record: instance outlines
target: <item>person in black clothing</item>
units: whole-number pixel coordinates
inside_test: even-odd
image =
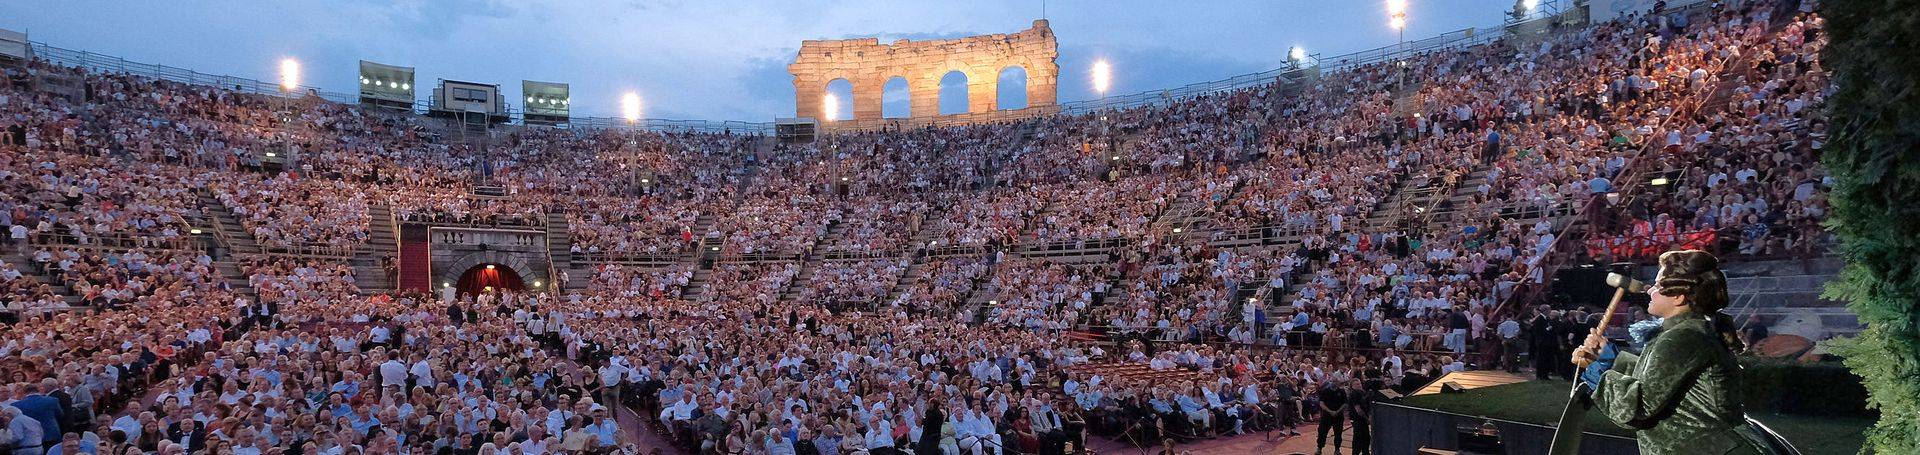
[[[186,446],[188,453],[197,453],[206,448],[207,429],[199,421],[190,418],[168,425],[166,440]]]
[[[1533,315],[1527,322],[1527,335],[1530,341],[1530,356],[1535,368],[1536,379],[1543,380],[1549,379],[1551,374],[1557,367],[1558,359],[1563,357],[1559,352],[1560,343],[1558,331],[1555,327],[1555,322],[1549,317],[1545,304],[1534,311]]]
[[[947,422],[940,400],[929,400],[929,406],[921,423],[922,431],[913,449],[913,453],[917,455],[937,455],[941,453],[939,446],[942,435],[942,426]]]
[[[1353,436],[1352,440],[1352,455],[1371,454],[1370,445],[1370,406],[1373,396],[1372,390],[1364,386],[1361,380],[1350,380],[1349,398],[1348,405],[1349,411],[1348,416],[1352,423]]]
[[[1555,340],[1560,342],[1556,353],[1571,353],[1573,349],[1579,345],[1582,335],[1591,332],[1590,327],[1571,310],[1562,315],[1557,326],[1559,331]],[[1573,363],[1566,361],[1554,362],[1560,374],[1564,380],[1573,381],[1575,370]]]
[[[1321,385],[1318,392],[1320,417],[1315,453],[1319,455],[1326,445],[1328,432],[1332,432],[1334,448],[1332,453],[1337,454],[1344,432],[1343,426],[1345,417],[1348,412],[1348,395],[1339,382],[1329,381]]]
[[[1063,403],[1061,411],[1063,442],[1062,448],[1065,453],[1081,453],[1086,447],[1086,433],[1087,423],[1077,402],[1070,400]]]
[[[1274,395],[1274,420],[1277,428],[1282,429],[1288,436],[1298,436],[1299,432],[1295,428],[1300,422],[1300,399],[1296,384],[1297,379],[1291,378],[1281,378],[1278,382]]]

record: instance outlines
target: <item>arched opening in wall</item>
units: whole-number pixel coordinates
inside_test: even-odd
[[[463,272],[456,284],[458,292],[462,294],[475,295],[485,292],[498,291],[523,291],[527,288],[521,276],[514,270],[506,265],[498,264],[478,264]]]
[[[853,119],[853,86],[849,80],[837,78],[829,81],[823,95],[822,105],[821,120],[829,121]]]
[[[1029,102],[1027,94],[1027,71],[1021,66],[1011,66],[1002,69],[998,75],[996,101],[996,108],[1000,110],[1023,109],[1029,107]]]
[[[909,84],[906,78],[900,76],[896,76],[888,79],[883,87],[882,108],[882,118],[905,118],[911,116],[911,97]]]
[[[955,69],[943,75],[940,81],[939,110],[940,115],[960,114],[969,112],[969,106],[968,79],[965,73]]]

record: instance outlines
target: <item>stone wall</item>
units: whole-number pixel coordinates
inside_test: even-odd
[[[1006,68],[1017,66],[1025,69],[1028,108],[1057,105],[1058,52],[1056,40],[1045,19],[1033,21],[1033,28],[1010,34],[994,34],[942,40],[916,41],[903,39],[883,45],[875,38],[835,40],[806,40],[788,71],[794,76],[797,118],[824,118],[822,107],[827,84],[836,79],[846,79],[852,86],[853,118],[840,120],[868,120],[881,118],[884,87],[893,76],[907,80],[912,118],[938,117],[941,79],[950,72],[959,71],[967,77],[969,113],[997,110],[999,74]]]
[[[504,230],[434,227],[430,229],[432,286],[436,290],[445,284],[457,283],[461,275],[474,266],[485,264],[497,264],[513,270],[534,290],[544,289],[547,284],[554,282],[550,276],[551,260],[544,232],[523,230]]]

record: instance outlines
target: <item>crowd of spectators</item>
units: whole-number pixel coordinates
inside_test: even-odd
[[[80,77],[80,94],[1,88],[0,209],[12,244],[0,272],[10,323],[0,328],[0,441],[17,453],[319,453],[588,454],[637,451],[631,432],[652,430],[682,448],[727,453],[1060,453],[1099,433],[1179,440],[1320,422],[1324,432],[1351,418],[1361,439],[1369,390],[1412,387],[1461,368],[1514,367],[1523,325],[1539,347],[1580,332],[1584,312],[1503,312],[1520,287],[1538,282],[1573,213],[1590,214],[1588,255],[1634,253],[1634,237],[1677,242],[1704,231],[1739,255],[1819,249],[1826,174],[1816,163],[1827,129],[1815,109],[1828,89],[1817,55],[1825,39],[1818,16],[1774,17],[1770,2],[1730,3],[1557,31],[1538,40],[1497,42],[1331,72],[1306,88],[1271,84],[1133,108],[994,125],[834,135],[810,144],[781,144],[748,135],[530,129],[487,144],[447,144],[421,122],[308,99],[280,102],[228,90],[34,64],[35,71]],[[382,202],[405,222],[538,225],[565,212],[573,246],[594,269],[581,290],[433,295],[361,292],[350,266],[331,256],[346,256],[369,240],[369,208]],[[200,190],[239,220],[267,254],[224,259],[177,239],[207,215]],[[717,242],[721,254],[654,267],[614,263],[593,254],[678,256],[703,241]],[[1174,211],[1199,223],[1156,224]],[[1626,180],[1659,175],[1664,186]],[[1407,188],[1434,194],[1410,203]],[[1153,374],[1120,373],[1139,363]],[[485,185],[505,194],[474,196]]]

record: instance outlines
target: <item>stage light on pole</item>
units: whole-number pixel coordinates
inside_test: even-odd
[[[828,121],[832,121],[837,120],[837,115],[839,108],[839,102],[838,98],[835,94],[830,93],[823,95],[823,110],[822,114],[824,119]]]
[[[1289,59],[1296,64],[1303,62],[1306,57],[1306,52],[1303,47],[1293,46],[1289,51]]]
[[[291,92],[297,89],[299,82],[300,63],[296,60],[291,58],[285,58],[280,63],[280,71],[281,87],[283,91]]]
[[[622,96],[621,104],[623,115],[627,122],[632,123],[639,121],[641,113],[641,100],[638,94],[634,92],[628,92]]]
[[[1389,26],[1401,34],[1400,42],[1404,43],[1404,29],[1407,23],[1408,0],[1387,0],[1387,9],[1389,16]]]
[[[1103,98],[1110,87],[1111,81],[1111,66],[1106,60],[1099,60],[1094,63],[1092,67],[1092,81],[1094,88]]]
[[[1520,5],[1524,14],[1531,14],[1538,7],[1539,1],[1537,0],[1520,0]]]

